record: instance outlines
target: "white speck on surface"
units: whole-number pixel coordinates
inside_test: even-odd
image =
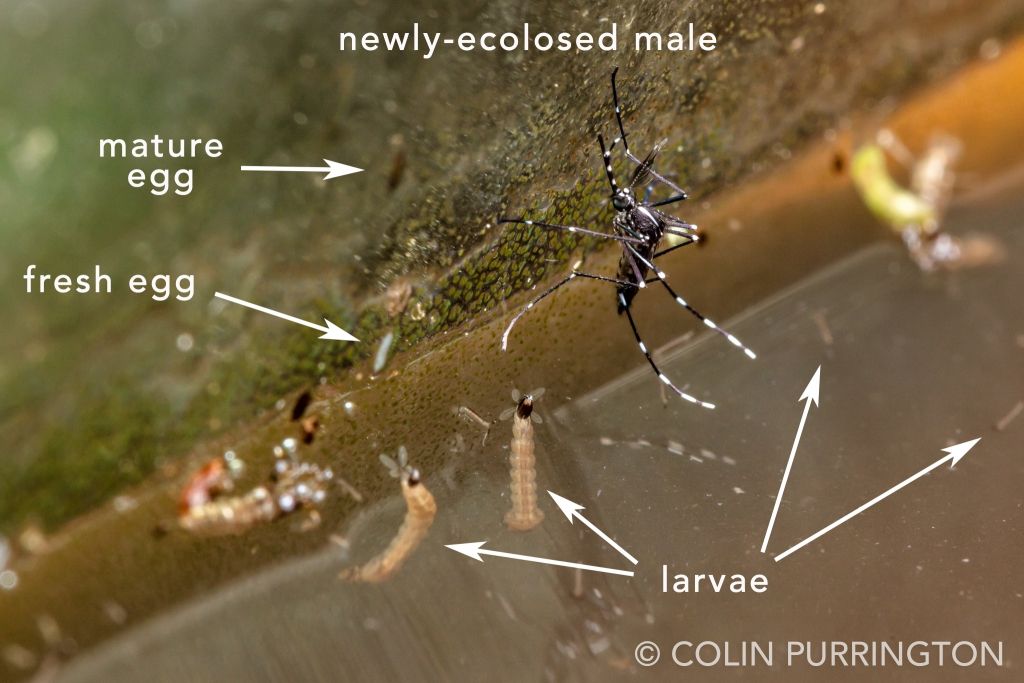
[[[993,60],[999,57],[1002,51],[1002,47],[1000,41],[994,38],[990,38],[984,41],[983,41],[979,49],[979,55],[986,60]]]
[[[180,333],[176,339],[176,346],[179,351],[187,352],[193,349],[194,345],[194,339],[192,335],[188,333]]]
[[[9,569],[0,571],[0,589],[9,591],[14,589],[18,583],[18,574],[12,570]]]

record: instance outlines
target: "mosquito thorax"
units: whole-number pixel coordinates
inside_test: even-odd
[[[628,188],[624,188],[616,191],[612,196],[612,206],[618,211],[624,211],[633,208],[635,201],[632,191]]]

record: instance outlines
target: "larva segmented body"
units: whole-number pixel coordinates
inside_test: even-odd
[[[505,514],[505,522],[511,530],[524,531],[533,529],[543,521],[545,515],[538,507],[536,484],[536,466],[534,432],[532,414],[534,397],[541,395],[539,390],[531,395],[526,395],[519,398],[513,417],[510,463],[510,496],[513,508]]]
[[[406,465],[407,455],[404,447],[399,450],[399,460],[397,464],[385,455],[380,458],[392,470],[392,474],[400,476],[403,496],[407,507],[406,515],[400,528],[385,550],[362,566],[342,572],[341,577],[348,580],[375,583],[381,582],[389,579],[399,570],[427,534],[434,520],[437,510],[436,502],[428,489],[421,481],[419,471]]]
[[[278,515],[278,510],[266,487],[260,486],[242,495],[214,500],[189,508],[179,516],[179,524],[183,529],[192,533],[219,535],[240,533],[257,523],[273,520]]]
[[[273,483],[258,486],[241,495],[228,497],[214,495],[201,503],[185,507],[179,514],[178,521],[181,528],[191,533],[206,535],[223,535],[240,533],[259,523],[269,522],[300,509],[317,507],[325,499],[327,483],[334,477],[330,468],[321,468],[310,463],[294,463],[279,459]]]

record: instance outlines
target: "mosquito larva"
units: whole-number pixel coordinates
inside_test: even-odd
[[[854,153],[850,168],[853,181],[868,209],[901,237],[911,257],[922,270],[951,269],[990,264],[1003,258],[1003,246],[996,240],[986,235],[957,236],[942,230],[941,220],[951,197],[955,176],[953,167],[960,154],[960,142],[943,134],[935,136],[921,158],[916,160],[891,131],[880,131],[876,142],[865,144]],[[886,151],[912,168],[912,187],[904,188],[888,173]]]
[[[512,439],[510,447],[510,494],[512,509],[506,513],[504,521],[511,530],[526,531],[533,529],[543,521],[545,515],[537,506],[535,445],[533,423],[537,416],[532,416],[534,400],[544,392],[542,388],[531,393],[518,397],[516,406],[513,410]]]
[[[179,524],[182,529],[192,533],[216,535],[239,533],[260,522],[272,520],[276,515],[275,506],[267,487],[259,486],[239,496],[220,498],[189,508],[179,515]]]
[[[398,571],[427,534],[434,520],[437,509],[435,499],[422,481],[418,470],[408,466],[406,448],[400,447],[397,462],[386,455],[381,455],[381,460],[388,468],[392,475],[400,479],[403,496],[406,502],[407,510],[403,523],[395,536],[384,551],[360,567],[349,569],[342,572],[339,577],[347,580],[375,583],[386,581]]]
[[[183,488],[179,498],[179,514],[183,516],[191,510],[201,508],[223,493],[232,491],[234,482],[231,473],[224,458],[218,457],[210,461],[196,472],[192,476]]]
[[[279,456],[269,482],[255,487],[240,495],[226,496],[233,488],[235,463],[241,464],[230,451],[229,456],[214,459],[193,476],[182,492],[177,523],[181,528],[191,533],[206,535],[239,534],[257,524],[273,521],[301,509],[313,509],[325,500],[327,484],[333,479],[333,470]],[[292,440],[287,439],[274,452],[293,450]]]

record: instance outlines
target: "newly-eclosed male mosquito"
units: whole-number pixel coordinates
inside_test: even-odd
[[[611,191],[611,203],[616,213],[612,222],[614,234],[573,226],[559,225],[521,218],[500,218],[498,223],[518,223],[548,229],[565,231],[618,241],[623,246],[617,276],[613,278],[576,270],[532,300],[512,319],[502,336],[502,351],[506,350],[510,332],[518,320],[539,302],[575,278],[587,278],[616,284],[619,314],[625,313],[636,341],[651,367],[661,381],[685,400],[711,410],[715,405],[700,400],[678,388],[657,366],[641,337],[631,311],[631,304],[638,292],[649,284],[658,282],[677,303],[752,359],[757,356],[736,337],[699,312],[674,291],[667,281],[665,273],[654,264],[656,259],[676,249],[695,243],[699,240],[696,226],[662,212],[657,208],[687,199],[687,193],[652,167],[659,150],[657,145],[642,161],[629,150],[616,87],[617,67],[610,75],[614,109],[620,135],[607,147],[601,134],[597,138]],[[629,160],[636,164],[628,186],[620,188],[614,176],[611,161],[612,151],[620,141]],[[654,183],[661,183],[673,192],[671,197],[651,203],[650,196]],[[685,242],[658,250],[665,233],[681,237]],[[638,198],[635,189],[651,183],[643,199]]]

